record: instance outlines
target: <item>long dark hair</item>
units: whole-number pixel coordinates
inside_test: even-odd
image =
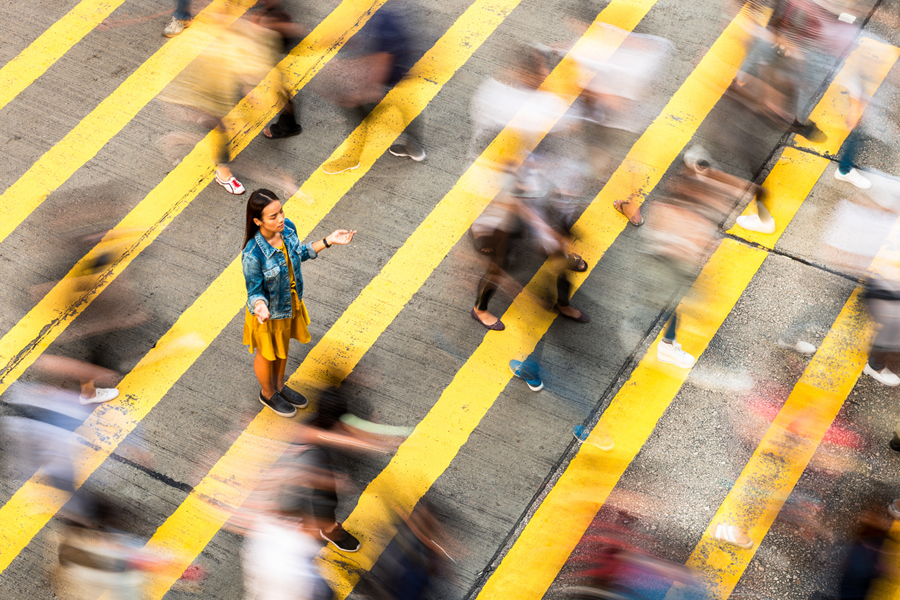
[[[259,226],[254,221],[254,219],[261,219],[263,210],[271,203],[280,200],[275,193],[267,189],[258,189],[251,194],[248,200],[246,211],[246,218],[245,239],[242,247],[246,247],[247,243],[253,238],[259,230]]]

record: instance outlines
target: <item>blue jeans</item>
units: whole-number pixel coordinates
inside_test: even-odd
[[[846,175],[854,166],[854,159],[859,149],[860,130],[859,125],[850,132],[843,145],[839,157],[839,170],[842,175]]]
[[[174,15],[175,18],[179,20],[188,20],[192,19],[190,11],[191,6],[191,0],[176,0],[176,9]]]

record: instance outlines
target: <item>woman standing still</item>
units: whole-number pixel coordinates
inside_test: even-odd
[[[294,224],[285,218],[281,202],[273,192],[260,188],[251,194],[246,208],[246,231],[242,260],[242,264],[248,296],[243,339],[251,353],[255,352],[254,370],[261,386],[259,401],[280,416],[290,417],[296,414],[296,409],[306,407],[308,402],[304,395],[284,385],[285,371],[290,338],[307,344],[310,340],[308,329],[309,318],[302,299],[303,285],[300,262],[317,257],[318,253],[334,244],[345,245],[350,243],[356,231],[337,230],[319,241],[301,244]]]

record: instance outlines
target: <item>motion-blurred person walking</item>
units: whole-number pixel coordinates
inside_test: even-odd
[[[191,13],[191,0],[176,0],[176,9],[170,20],[163,30],[163,36],[169,38],[177,36],[192,24],[193,19]]]
[[[237,8],[228,1],[211,18],[219,27],[214,33],[214,40],[198,58],[194,60],[160,96],[163,101],[187,110],[189,115],[180,117],[186,123],[195,123],[213,132],[213,159],[217,167],[215,179],[229,194],[239,195],[245,193],[245,188],[232,174],[229,164],[233,158],[229,147],[232,128],[224,119],[243,96],[257,85],[275,67],[282,40],[279,34],[246,18],[239,18],[226,28],[226,15]],[[284,102],[289,96],[281,87],[280,80],[272,91],[272,102]]]
[[[365,56],[354,61],[358,69],[349,84],[355,88],[346,93],[338,94],[337,104],[352,111],[353,120],[363,124],[362,135],[356,139],[345,155],[323,165],[322,170],[327,174],[337,174],[358,168],[368,135],[365,120],[393,87],[401,84],[415,60],[417,24],[415,23],[412,4],[401,0],[388,0],[371,18],[364,30],[366,37]],[[417,119],[403,103],[382,105],[382,110],[398,110],[401,114],[403,132],[389,149],[394,156],[407,157],[417,162],[423,161],[426,155],[421,143],[421,118]]]
[[[666,196],[653,207],[652,216],[646,230],[649,253],[661,261],[660,291],[666,296],[678,298],[686,292],[696,278],[718,238],[718,226],[746,190],[747,182],[713,168],[707,160],[691,155],[685,155],[686,166],[669,183]],[[696,358],[682,349],[676,338],[679,313],[675,310],[668,321],[663,338],[657,346],[657,360],[683,368],[693,368]]]
[[[866,282],[864,296],[866,306],[872,319],[879,328],[870,348],[869,357],[863,372],[882,384],[892,387],[900,386],[900,378],[886,366],[887,355],[900,351],[900,281],[879,277],[872,277]]]
[[[584,272],[588,267],[580,256],[568,254],[568,229],[571,225],[571,215],[557,209],[549,199],[554,192],[549,181],[540,171],[539,160],[533,156],[513,173],[509,174],[503,190],[472,225],[471,232],[476,248],[487,262],[486,270],[478,285],[475,307],[471,310],[471,316],[489,330],[500,331],[506,328],[501,321],[489,311],[489,303],[499,284],[506,276],[504,269],[510,246],[510,237],[526,226],[530,229],[542,251],[549,257],[557,288],[554,309],[563,316],[580,323],[586,323],[590,320],[586,313],[570,306],[571,286],[567,276],[568,271]]]

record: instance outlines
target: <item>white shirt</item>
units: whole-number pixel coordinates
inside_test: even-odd
[[[242,553],[245,595],[246,600],[313,600],[314,582],[319,578],[313,561],[322,546],[319,542],[298,529],[296,522],[283,521],[270,517],[259,518],[245,542]]]

